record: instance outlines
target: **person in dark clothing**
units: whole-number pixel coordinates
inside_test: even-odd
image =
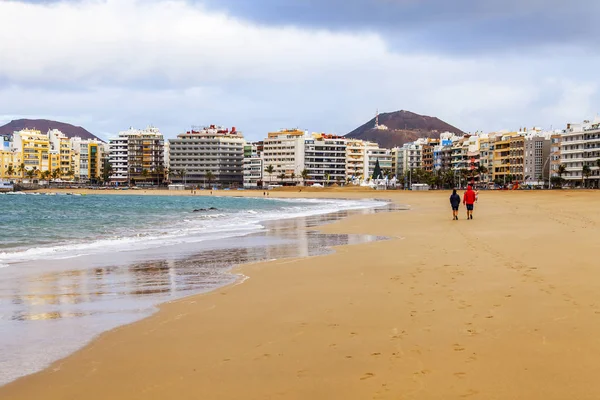
[[[453,216],[453,220],[458,220],[458,210],[460,205],[461,199],[459,194],[458,196],[456,189],[454,189],[452,194],[450,197],[450,203],[452,208]]]

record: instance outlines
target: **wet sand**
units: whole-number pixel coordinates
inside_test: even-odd
[[[390,240],[338,247],[336,253],[317,257],[285,259],[245,266],[241,270],[249,279],[242,284],[164,304],[156,315],[105,334],[86,348],[43,371],[0,388],[1,399],[167,399],[466,399],[600,399],[600,340],[600,283],[598,239],[600,192],[566,191],[562,192],[481,192],[473,221],[465,221],[462,208],[459,221],[452,221],[446,193],[373,192],[336,194],[345,197],[386,197],[413,207],[410,211],[360,215],[320,228],[323,232],[387,236]]]

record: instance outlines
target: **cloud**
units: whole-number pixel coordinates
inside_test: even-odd
[[[600,3],[594,0],[579,0],[571,3],[560,0],[338,0],[198,0],[215,10],[226,10],[233,15],[267,25],[296,26],[328,29],[334,31],[368,31],[381,33],[387,40],[405,51],[412,49],[415,41],[419,43],[418,51],[427,51],[453,53],[460,52],[495,52],[558,44],[579,45],[593,50],[600,37],[600,33],[595,27],[595,17],[600,11]]]
[[[249,139],[263,138],[268,130],[291,127],[344,134],[372,117],[376,108],[385,111],[404,109],[439,117],[464,130],[492,130],[534,125],[564,125],[566,119],[584,119],[598,99],[597,87],[593,84],[599,58],[568,46],[511,54],[495,53],[450,55],[446,52],[402,50],[392,45],[384,34],[372,29],[335,29],[317,24],[311,27],[298,23],[261,24],[252,14],[234,16],[231,9],[214,9],[205,4],[173,0],[138,1],[134,0],[84,1],[77,2],[62,1],[45,3],[0,2],[0,111],[0,121],[13,116],[56,117],[82,126],[105,137],[132,126],[142,127],[152,122],[171,137],[192,125],[215,123],[239,127]],[[416,7],[416,2],[387,0],[391,12],[401,5]],[[307,12],[317,12],[322,5],[306,0]],[[363,13],[360,3],[350,4],[346,8]],[[495,14],[498,9],[482,7],[480,14]],[[583,53],[587,63],[574,63]],[[413,47],[418,48],[422,42],[414,41]]]

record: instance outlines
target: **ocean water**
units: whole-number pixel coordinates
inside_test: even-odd
[[[327,213],[342,210],[358,209],[377,205],[377,202],[326,200],[282,200],[276,199],[219,197],[123,196],[100,195],[88,196],[4,196],[0,197],[0,267],[5,267],[12,262],[51,258],[65,258],[113,250],[118,251],[173,244],[218,239],[260,231],[263,227],[261,221]]]
[[[192,294],[204,292],[235,282],[239,277],[228,273],[233,265],[287,257],[311,256],[328,252],[330,246],[360,243],[383,239],[361,235],[323,235],[311,231],[310,227],[344,218],[350,213],[371,213],[381,209],[386,203],[376,201],[240,198],[227,197],[115,196],[105,195],[83,196],[0,196],[0,385],[43,368],[83,346],[100,333],[147,316],[156,311],[157,304]]]

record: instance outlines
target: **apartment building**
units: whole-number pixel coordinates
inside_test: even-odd
[[[523,135],[519,134],[509,138],[509,173],[512,177],[513,181],[524,182],[524,151],[525,139]]]
[[[390,149],[380,148],[366,150],[364,167],[367,178],[372,178],[375,171],[376,164],[379,163],[380,169],[383,175],[385,175],[392,172],[392,153]]]
[[[479,162],[482,167],[484,167],[484,172],[481,173],[479,177],[480,182],[484,182],[487,183],[492,181],[493,169],[493,159],[495,140],[495,135],[485,135],[480,136],[479,157]]]
[[[258,142],[256,143],[249,143],[244,146],[243,176],[243,184],[244,188],[258,188],[263,186],[263,169],[264,171],[262,155],[263,147],[263,142]]]
[[[305,146],[304,153],[305,155],[304,166],[309,175],[308,182],[326,185],[334,183],[340,184],[346,181],[346,163],[347,139],[343,137],[332,135],[315,133],[311,138],[305,138]]]
[[[355,139],[348,139],[346,147],[346,175],[347,179],[365,181],[371,179],[378,160],[382,171],[389,171],[393,173],[392,166],[394,162],[394,167],[398,169],[398,158],[399,156],[396,152],[396,161],[393,162],[392,150],[379,148],[378,143],[364,141]]]
[[[52,166],[50,160],[50,144],[47,135],[38,130],[25,129],[20,131],[15,132],[12,137],[12,148],[20,155],[19,162],[15,164],[18,168],[21,163],[25,165],[25,170],[34,170],[43,171],[50,170]],[[20,171],[22,176],[24,171]]]
[[[427,138],[422,145],[421,157],[422,161],[422,170],[429,172],[434,172],[435,167],[434,149],[440,144],[440,140],[432,138]]]
[[[239,187],[243,186],[244,172],[244,149],[245,141],[243,135],[234,126],[231,130],[215,125],[202,128],[195,128],[169,141],[170,155],[169,164],[172,172],[171,181],[175,183],[200,184],[213,184],[218,186]]]
[[[284,129],[277,132],[269,132],[267,137],[263,143],[263,165],[264,169],[263,174],[265,184],[277,184],[292,185],[296,184],[303,171],[304,167],[305,156],[304,152],[305,146],[305,132],[297,129]]]
[[[560,132],[555,132],[551,134],[550,141],[551,141],[550,148],[550,172],[551,178],[559,177],[560,173],[559,174],[559,170],[561,163],[561,146],[562,136]]]
[[[587,177],[588,185],[597,187],[600,183],[600,171],[597,164],[597,160],[600,159],[600,118],[597,117],[594,121],[585,121],[581,124],[568,124],[566,129],[562,132],[560,145],[561,153],[561,163],[565,166],[566,170],[563,176],[567,183],[574,186],[581,186],[585,177],[583,173],[584,166],[588,166],[592,173]]]
[[[516,133],[511,134],[498,134],[495,141],[493,155],[493,164],[492,179],[496,182],[507,183],[506,178],[510,173],[510,137]]]
[[[74,164],[70,139],[62,132],[56,129],[48,130],[48,139],[50,143],[50,153],[52,161],[51,169],[53,170],[57,168],[60,170],[60,176],[65,177],[73,178],[74,174]]]
[[[70,143],[72,155],[72,160],[74,165],[73,169],[75,178],[82,182],[96,181],[101,177],[103,170],[103,159],[105,155],[105,147],[103,142],[93,139],[83,139],[79,137],[74,137],[70,139]]]
[[[129,130],[120,132],[118,136],[109,140],[109,161],[112,171],[110,178],[112,182],[122,183],[147,182],[156,182],[164,169],[164,138],[157,127],[149,127],[143,130],[131,128]]]
[[[549,134],[545,136],[539,135],[529,135],[525,137],[524,144],[524,182],[542,185],[548,181],[550,168],[550,152],[551,143]]]

